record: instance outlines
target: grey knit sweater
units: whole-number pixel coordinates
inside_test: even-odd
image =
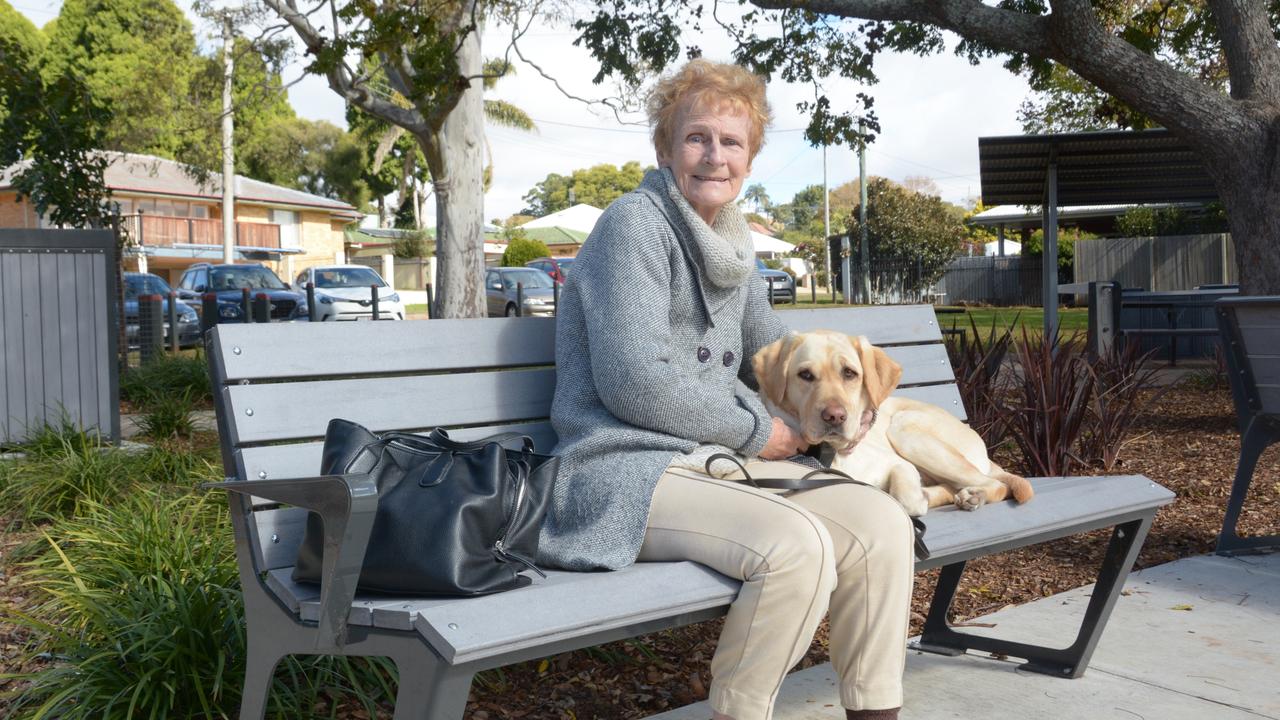
[[[786,332],[768,304],[766,284],[753,268],[741,284],[719,288],[706,273],[715,248],[726,246],[708,235],[719,231],[739,246],[748,239],[746,223],[735,205],[725,205],[711,228],[697,216],[677,190],[669,170],[650,171],[638,189],[611,203],[582,247],[559,300],[556,344],[557,384],[550,418],[561,442],[554,451],[562,458],[552,505],[541,532],[539,559],[542,563],[577,570],[623,567],[635,561],[642,543],[654,486],[674,456],[707,444],[721,445],[747,456],[758,456],[772,430],[769,415],[755,394],[749,359],[758,350]]]

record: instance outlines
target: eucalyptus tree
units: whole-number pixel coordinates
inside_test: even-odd
[[[595,15],[577,23],[580,40],[602,63],[598,79],[612,76],[637,83],[646,71],[660,70],[694,48],[682,47],[682,34],[716,22],[726,27],[735,41],[734,59],[761,73],[819,86],[814,99],[803,104],[812,117],[806,136],[811,142],[856,141],[859,113],[873,136],[877,127],[869,95],[859,94],[860,110],[841,111],[820,85],[834,75],[874,83],[873,57],[883,50],[928,54],[947,49],[946,30],[961,37],[953,49],[975,63],[985,57],[1002,57],[1008,70],[1041,80],[1062,67],[1139,115],[1171,130],[1199,154],[1228,212],[1242,288],[1245,293],[1280,294],[1280,152],[1280,3],[1270,0],[1167,0],[1158,4],[1131,0],[949,0],[751,0],[740,15],[728,19],[714,0],[596,0]]]

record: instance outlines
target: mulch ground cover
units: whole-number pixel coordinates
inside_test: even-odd
[[[705,699],[710,681],[708,666],[721,624],[715,621],[486,672],[477,676],[466,715],[473,720],[556,718],[638,718]],[[1239,451],[1239,437],[1229,391],[1224,385],[1185,383],[1163,393],[1140,421],[1114,473],[1146,475],[1176,493],[1176,501],[1159,512],[1136,565],[1142,568],[1212,551],[1221,522]],[[952,622],[960,622],[1010,606],[1029,602],[1093,582],[1109,532],[1101,531],[969,562],[953,611]],[[1261,460],[1239,529],[1245,535],[1280,533],[1280,447],[1273,447]],[[916,574],[911,633],[918,633],[937,577],[937,570]],[[16,670],[4,663],[16,657],[26,638],[14,628],[0,623],[0,674]],[[11,568],[0,566],[0,606],[22,604]],[[799,669],[827,661],[825,622]],[[14,535],[0,535],[0,559],[22,538]],[[337,700],[337,718],[368,718]],[[1014,454],[1002,448],[995,456],[1008,468],[1019,468]],[[1072,474],[1088,474],[1090,469],[1081,467]]]

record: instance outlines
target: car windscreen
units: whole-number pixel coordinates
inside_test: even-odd
[[[125,297],[129,300],[136,300],[139,295],[150,294],[157,294],[167,296],[171,290],[161,277],[151,275],[125,275]]]
[[[210,269],[212,291],[235,290],[247,288],[251,290],[262,289],[285,289],[283,282],[267,269],[259,266],[235,266],[214,268]]]
[[[518,284],[522,284],[524,288],[553,288],[553,279],[543,271],[533,269],[502,272],[503,282],[509,287],[513,288]]]
[[[319,288],[367,288],[374,284],[381,287],[386,285],[380,276],[370,268],[359,267],[357,268],[316,268],[313,274],[315,286]]]
[[[574,261],[574,259],[569,258],[565,259],[561,259],[557,261],[558,266],[561,273],[565,275],[569,273],[570,268]]]

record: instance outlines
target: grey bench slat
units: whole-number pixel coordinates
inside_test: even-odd
[[[554,363],[554,318],[519,318],[488,321],[448,320],[363,323],[231,324],[218,326],[215,349],[226,380],[304,377],[348,374],[356,367],[360,373],[407,373],[468,368],[485,368]]]
[[[237,476],[249,479],[279,479],[315,476],[319,472],[323,442],[308,442],[283,445],[272,445],[248,447],[235,451]],[[509,423],[461,428],[450,430],[450,436],[460,440],[473,440],[504,432],[513,432],[530,436],[539,452],[549,452],[556,443],[555,433],[548,421],[536,421],[529,423]]]
[[[492,424],[547,417],[554,388],[554,369],[548,368],[408,377],[384,377],[251,385],[232,385],[222,389],[224,406],[237,419],[227,440],[235,446],[246,443],[322,437],[331,418],[340,417],[361,423],[373,431],[455,425]]]
[[[738,583],[693,563],[639,563],[624,570],[610,573],[549,573],[550,578],[523,589],[479,598],[457,599],[405,599],[359,596],[348,621],[352,624],[418,630],[451,664],[480,660],[528,647],[535,647],[642,620],[728,604],[736,595]],[[1032,478],[1038,495],[1028,504],[998,503],[970,513],[948,508],[935,509],[925,516],[932,558],[916,565],[920,570],[991,552],[991,546],[1016,547],[1093,528],[1114,525],[1116,517],[1153,511],[1173,498],[1169,491],[1140,476]],[[288,579],[288,567],[271,572],[273,588],[287,605],[300,608],[303,619],[314,620],[318,613],[316,586],[294,583]]]
[[[904,397],[934,404],[945,409],[961,420],[966,420],[966,414],[958,388],[955,383],[948,384],[902,388],[894,392],[895,396]]]
[[[789,329],[800,332],[822,329],[834,329],[854,335],[864,335],[875,345],[889,345],[905,343],[941,342],[942,338],[936,315],[930,306],[911,305],[907,306],[877,306],[873,308],[854,308],[787,310],[779,312],[778,316]]]

